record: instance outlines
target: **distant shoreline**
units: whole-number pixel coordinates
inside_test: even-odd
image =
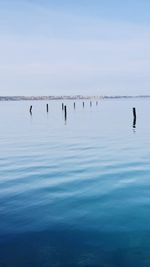
[[[0,96],[0,101],[21,101],[34,100],[32,101],[41,100],[95,100],[112,99],[127,99],[144,98],[150,98],[150,95],[146,95],[128,96],[86,96],[79,95],[75,96]]]

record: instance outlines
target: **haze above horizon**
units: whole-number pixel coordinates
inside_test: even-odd
[[[0,47],[0,96],[11,95],[77,95],[149,95],[149,90],[150,78],[149,74],[150,62],[150,54],[149,50],[150,42],[150,1],[146,0],[126,0],[128,1],[110,0],[78,0],[74,1],[64,0],[57,0],[53,1],[43,0],[2,0],[0,3],[0,34],[1,38]]]

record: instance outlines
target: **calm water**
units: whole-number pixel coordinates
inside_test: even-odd
[[[94,101],[92,108],[87,100],[84,108],[79,100],[74,111],[72,100],[67,102],[68,112],[67,120],[65,123],[60,101],[49,102],[49,114],[46,113],[45,102],[0,102],[0,109],[0,232],[0,267],[35,267],[68,266],[131,267],[150,267],[150,115],[150,100],[108,100],[100,102],[97,107]],[[137,107],[137,122],[135,130],[132,125],[132,106]],[[33,107],[33,113],[31,117],[28,110],[31,103]]]

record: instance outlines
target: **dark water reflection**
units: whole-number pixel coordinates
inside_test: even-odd
[[[133,121],[133,128],[136,128],[136,118],[134,118]]]
[[[150,232],[124,232],[93,232],[76,230],[62,229],[59,227],[50,231],[35,233],[31,233],[13,236],[5,237],[5,241],[1,243],[0,258],[0,266],[10,266],[21,267],[30,266],[34,267],[49,266],[102,266],[120,267],[118,266],[127,267],[134,267],[149,266],[150,262],[150,255],[149,251],[150,243]]]

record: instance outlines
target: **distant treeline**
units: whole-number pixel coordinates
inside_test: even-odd
[[[92,99],[90,100],[99,99],[122,99],[139,98],[150,98],[150,95],[146,95],[130,96],[86,96],[79,95],[75,96],[0,96],[0,101],[14,101],[31,100],[81,100],[86,99],[84,100]]]

